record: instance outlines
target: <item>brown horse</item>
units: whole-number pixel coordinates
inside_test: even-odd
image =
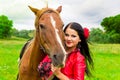
[[[66,58],[65,56],[66,52],[64,48],[63,43],[64,38],[62,29],[63,27],[63,23],[61,19],[59,14],[61,11],[61,6],[59,7],[55,10],[47,7],[40,10],[35,8],[33,8],[29,6],[29,7],[36,16],[35,23],[35,33],[36,31],[34,38],[27,44],[26,44],[24,52],[23,50],[23,55],[20,61],[19,69],[18,80],[41,80],[39,74],[38,70],[37,69],[40,62],[41,61],[42,61],[45,56],[48,55],[51,59],[54,66],[61,67],[64,65],[65,59]]]

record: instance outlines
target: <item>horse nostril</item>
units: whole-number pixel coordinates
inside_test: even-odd
[[[63,67],[64,66],[63,61],[63,55],[59,54],[54,54],[52,57],[53,65],[59,67]]]
[[[57,59],[57,55],[53,55],[53,58]]]

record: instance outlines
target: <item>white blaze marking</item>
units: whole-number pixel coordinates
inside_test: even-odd
[[[64,53],[65,56],[66,54],[66,52],[62,44],[62,42],[59,35],[58,34],[59,31],[56,27],[56,23],[52,16],[50,16],[51,22],[55,30],[55,32],[57,40],[61,47]],[[64,63],[65,61],[66,56],[64,59]]]

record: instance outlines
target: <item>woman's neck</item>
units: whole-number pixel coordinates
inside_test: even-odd
[[[66,50],[67,54],[68,54],[75,50],[77,48],[75,47],[66,47]]]

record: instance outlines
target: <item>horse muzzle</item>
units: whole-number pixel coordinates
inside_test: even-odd
[[[51,60],[52,58],[52,64],[57,67],[64,67],[65,66],[65,62],[66,56],[65,54],[58,53],[53,55],[52,54]]]

